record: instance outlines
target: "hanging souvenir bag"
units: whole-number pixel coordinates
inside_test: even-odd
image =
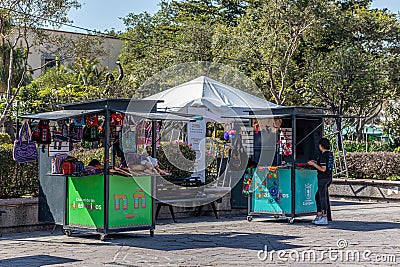
[[[36,142],[31,140],[29,126],[27,122],[25,122],[22,127],[20,131],[18,140],[15,140],[14,144],[13,153],[13,157],[16,162],[20,164],[28,162],[32,162],[37,160],[38,158],[38,153],[36,147]],[[27,140],[23,141],[23,137],[25,135],[26,139]]]
[[[243,182],[243,186],[242,193],[244,197],[248,197],[250,194],[250,187],[252,182],[253,176],[255,173],[255,169],[248,168],[244,174],[243,178],[244,178]]]
[[[39,124],[36,126],[32,134],[32,139],[34,142],[35,140],[37,144],[50,144],[51,142],[51,134],[50,130],[49,121],[45,120],[40,120]]]
[[[44,154],[45,150],[45,145],[50,144],[51,142],[51,134],[50,130],[49,121],[47,120],[40,120],[38,125],[37,125],[32,133],[32,140],[36,142],[37,144],[41,144],[42,146],[42,151]]]
[[[122,139],[122,144],[121,148],[123,152],[127,153],[132,152],[136,152],[136,137],[135,132],[131,130],[124,133],[123,132]]]
[[[85,119],[86,123],[86,125],[83,130],[83,134],[82,139],[83,141],[94,142],[99,141],[100,138],[98,126],[98,116],[96,115],[87,115]]]
[[[69,128],[69,137],[71,142],[80,142],[82,140],[83,134],[83,127],[79,126],[74,125],[76,124],[71,124]]]
[[[117,131],[121,131],[121,128],[123,124],[124,116],[123,114],[112,113],[111,116],[110,126],[112,127],[115,126]]]
[[[244,170],[247,166],[248,160],[249,159],[246,150],[243,145],[241,136],[239,135],[236,139],[229,160],[228,160],[231,170],[236,171],[240,171]]]
[[[121,138],[121,133],[123,122],[124,117],[123,114],[119,114],[113,113],[111,115],[110,128],[111,134],[110,136],[112,141],[119,140],[117,139]]]
[[[84,115],[78,115],[80,116],[75,116],[74,119],[74,125],[78,127],[81,127],[85,125]]]
[[[83,127],[85,124],[84,116],[82,115],[74,117],[73,122],[70,126],[69,129],[69,137],[71,142],[79,142],[82,140],[83,134]]]
[[[57,121],[57,125],[56,130],[55,128],[53,135],[54,133],[54,139],[64,141],[68,141],[69,137],[68,139],[69,132],[68,129],[68,125],[66,121],[64,120],[60,120],[62,121]]]

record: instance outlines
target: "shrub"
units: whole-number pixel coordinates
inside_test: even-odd
[[[11,138],[9,134],[8,133],[4,133],[0,132],[0,144],[11,144],[13,143]]]
[[[74,149],[70,152],[70,155],[78,159],[78,160],[83,162],[86,167],[92,159],[98,159],[100,163],[104,162],[104,148],[102,147],[95,149],[90,149],[82,148],[80,143],[74,145]]]
[[[400,153],[388,152],[356,152],[354,153],[347,153],[347,161],[349,173],[349,176],[355,178],[383,179],[390,177],[400,176]]]
[[[349,152],[366,152],[366,147],[366,143],[362,142],[350,141],[344,141],[344,146],[346,151]],[[368,145],[368,150],[367,152],[391,152],[392,150],[392,148],[388,145],[386,144],[382,145],[371,142],[369,142]]]
[[[400,175],[398,176],[391,176],[387,178],[387,180],[394,181],[400,181]]]
[[[38,166],[37,162],[27,163],[23,164],[19,164],[14,161],[12,156],[13,144],[1,144],[0,147],[0,199],[5,198],[15,198],[20,197],[24,195],[38,196]]]
[[[156,157],[159,165],[162,169],[166,170],[170,173],[172,178],[190,177],[194,169],[194,162],[196,158],[196,153],[189,145],[181,144],[179,146],[179,151],[177,151],[177,145],[163,144],[157,148],[157,153]],[[183,158],[177,155],[175,156],[173,155],[179,153],[186,159],[183,163]],[[148,147],[148,154],[151,155],[151,149],[152,148]],[[178,160],[175,162],[171,163],[170,160]],[[184,169],[178,167],[180,166],[184,166]]]

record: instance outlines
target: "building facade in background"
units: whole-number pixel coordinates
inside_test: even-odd
[[[51,42],[40,45],[33,46],[30,50],[30,54],[28,58],[28,65],[33,69],[33,79],[44,72],[46,68],[52,67],[56,65],[56,58],[59,58],[62,64],[66,65],[74,62],[74,57],[69,54],[71,50],[76,49],[82,52],[88,47],[76,48],[68,47],[72,44],[78,45],[81,44],[83,46],[90,41],[90,38],[101,38],[102,42],[102,48],[107,54],[99,57],[98,58],[101,65],[109,70],[113,70],[116,66],[116,62],[122,47],[122,41],[117,38],[107,37],[100,37],[93,35],[54,30],[45,30],[45,32],[50,37],[58,40],[57,45]],[[34,39],[30,41],[34,44]],[[65,43],[61,41],[65,39]],[[21,45],[23,48],[23,44],[21,41]],[[87,42],[83,41],[85,38]]]

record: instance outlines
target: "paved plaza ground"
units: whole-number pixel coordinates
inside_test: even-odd
[[[159,220],[154,238],[149,237],[148,231],[130,233],[130,236],[122,235],[111,236],[105,241],[100,241],[97,235],[74,235],[68,238],[58,230],[52,235],[49,231],[15,234],[4,234],[0,241],[0,266],[175,266],[246,266],[287,265],[305,266],[326,264],[333,266],[379,266],[400,265],[400,203],[371,203],[334,201],[333,208],[334,221],[327,227],[315,226],[310,223],[312,217],[299,218],[292,226],[283,220],[277,221],[272,218],[255,217],[252,222],[247,222],[245,216],[228,217],[217,220],[210,217],[203,217],[187,219],[180,219],[178,223],[173,224],[168,220]]]

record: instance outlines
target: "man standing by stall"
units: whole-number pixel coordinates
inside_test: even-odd
[[[316,168],[318,173],[317,175],[318,179],[318,190],[315,196],[317,208],[317,215],[313,222],[314,224],[319,225],[328,225],[328,221],[331,220],[330,211],[330,205],[329,201],[328,188],[332,181],[332,174],[334,157],[332,152],[330,150],[330,141],[326,138],[321,138],[319,142],[319,147],[321,154],[317,161],[309,161],[308,164]]]

